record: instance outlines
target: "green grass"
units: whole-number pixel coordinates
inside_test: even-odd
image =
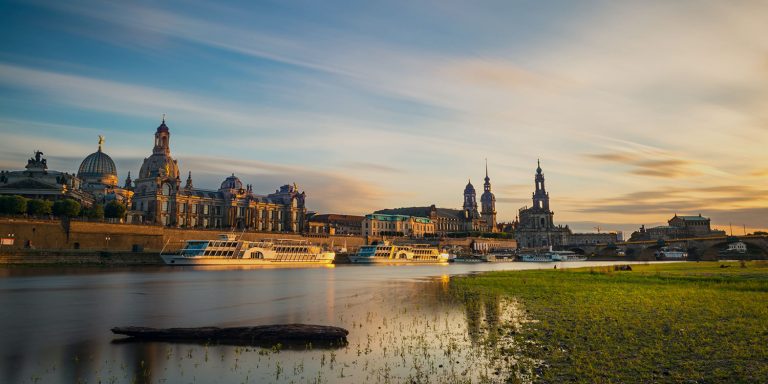
[[[609,267],[560,270],[496,272],[452,279],[454,291],[511,296],[520,302],[530,323],[525,323],[520,332],[512,333],[520,347],[516,354],[545,363],[536,368],[536,382],[555,383],[559,382],[610,383],[642,382],[739,383],[768,383],[768,262],[749,262],[742,268],[739,263],[693,262],[668,264],[632,265],[633,271],[615,271]]]

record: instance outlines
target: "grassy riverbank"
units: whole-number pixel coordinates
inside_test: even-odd
[[[519,301],[529,322],[513,335],[521,347],[517,354],[545,363],[534,370],[539,372],[536,382],[617,382],[676,382],[709,383],[768,382],[768,262],[748,262],[744,268],[738,263],[701,262],[689,263],[633,265],[633,271],[616,271],[608,267],[560,270],[497,272],[452,279],[455,290],[512,297]]]

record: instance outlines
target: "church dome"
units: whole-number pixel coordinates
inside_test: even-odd
[[[178,166],[175,160],[168,155],[160,154],[154,154],[144,160],[139,172],[139,178],[152,178],[156,177],[165,178],[179,178],[179,173]]]
[[[243,188],[243,185],[239,178],[237,178],[233,173],[231,176],[226,178],[222,183],[220,188],[221,190],[230,189],[234,189],[238,190]]]
[[[100,138],[99,147],[97,151],[87,156],[82,162],[78,170],[77,177],[87,182],[108,184],[113,185],[117,185],[117,173],[115,164],[111,157],[102,151],[101,146],[103,142],[103,138]]]

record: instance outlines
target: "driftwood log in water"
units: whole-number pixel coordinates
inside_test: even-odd
[[[339,327],[307,324],[278,324],[247,327],[236,327],[226,328],[210,327],[188,328],[159,328],[137,327],[117,327],[110,329],[114,333],[128,336],[135,340],[176,341],[209,342],[223,344],[252,345],[274,345],[279,343],[286,345],[300,345],[337,346],[346,344],[347,330]]]

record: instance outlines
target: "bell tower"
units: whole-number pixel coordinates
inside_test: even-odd
[[[535,183],[535,191],[533,194],[533,208],[549,211],[549,197],[548,193],[545,188],[545,179],[540,165],[540,161],[541,160],[537,161],[538,165],[536,170]]]
[[[487,160],[486,161],[486,173],[484,181],[484,192],[481,197],[481,217],[485,220],[488,232],[496,232],[496,221],[495,198],[494,194],[491,191],[491,186],[490,179],[488,175],[488,171]]]

